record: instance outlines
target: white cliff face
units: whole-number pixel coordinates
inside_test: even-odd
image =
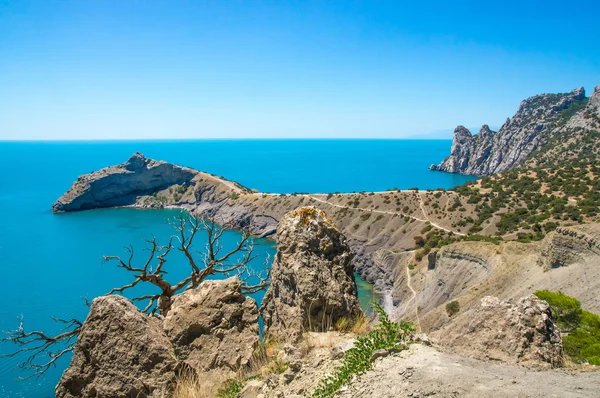
[[[518,165],[531,156],[533,152],[541,148],[564,124],[564,118],[570,108],[586,100],[584,88],[582,87],[565,94],[545,94],[532,97],[522,101],[516,114],[505,122],[498,132],[491,131],[487,125],[483,125],[478,135],[472,135],[470,131],[462,126],[456,127],[450,155],[439,165],[432,165],[430,169],[435,170],[479,176],[486,176],[506,171]],[[590,100],[590,104],[600,102],[600,85]],[[585,111],[583,108],[576,116]]]

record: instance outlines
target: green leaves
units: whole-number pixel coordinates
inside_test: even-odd
[[[334,374],[322,380],[313,394],[314,397],[328,397],[333,395],[343,386],[349,383],[353,377],[371,369],[372,365],[372,353],[381,349],[389,349],[393,348],[401,350],[406,346],[398,344],[406,342],[410,334],[415,331],[413,323],[399,322],[401,323],[392,322],[381,305],[377,303],[373,303],[374,312],[378,314],[380,323],[376,326],[374,330],[364,335],[357,338],[353,348],[346,352],[341,367],[336,370]]]
[[[575,298],[568,296],[561,292],[551,292],[547,290],[533,292],[539,298],[545,301],[549,304],[554,319],[562,332],[568,332],[568,335],[563,336],[563,343],[565,352],[570,358],[576,362],[586,362],[600,366],[600,316],[581,309],[581,303]]]

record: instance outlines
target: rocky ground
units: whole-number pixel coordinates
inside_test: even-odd
[[[350,385],[343,387],[336,397],[458,397],[596,397],[600,387],[600,373],[591,369],[571,366],[561,369],[546,370],[503,363],[499,361],[475,359],[464,355],[458,355],[439,345],[415,343],[406,351],[376,359],[372,370],[355,378]],[[261,380],[250,381],[242,391],[239,398],[310,397],[320,380],[329,375],[341,362],[339,353],[353,344],[350,336],[333,332],[312,336],[312,350],[302,357],[294,358],[298,351],[289,347],[285,358],[293,363],[294,367],[279,375],[272,374]]]
[[[341,397],[475,397],[596,397],[600,388],[600,374],[596,372],[574,372],[567,370],[551,370],[543,371],[517,366],[511,366],[478,360],[442,351],[433,347],[415,344],[409,350],[396,355],[377,360],[373,370],[361,376],[344,391],[337,395]]]

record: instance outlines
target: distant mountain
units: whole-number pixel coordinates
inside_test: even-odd
[[[504,172],[529,160],[543,149],[547,151],[549,147],[564,144],[566,138],[597,129],[597,121],[600,116],[600,86],[598,86],[590,98],[586,98],[583,86],[565,94],[544,94],[535,96],[522,101],[516,114],[507,120],[496,133],[485,124],[478,134],[473,135],[469,129],[459,125],[455,130],[450,156],[443,160],[440,165],[432,165],[430,169],[449,172],[481,176],[487,176]]]

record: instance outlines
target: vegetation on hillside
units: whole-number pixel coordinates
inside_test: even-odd
[[[370,332],[357,338],[353,348],[346,352],[341,365],[333,374],[321,381],[316,389],[313,393],[313,397],[327,397],[332,396],[343,386],[349,383],[353,376],[364,372],[372,368],[373,360],[373,353],[378,350],[386,350],[393,349],[399,351],[407,348],[406,344],[411,333],[415,331],[413,324],[404,322],[396,323],[391,321],[383,308],[378,303],[373,303],[375,312],[379,315],[379,324]]]
[[[593,221],[597,221],[600,213],[600,165],[598,161],[600,150],[600,123],[593,119],[590,124],[594,129],[572,128],[557,129],[586,104],[587,100],[573,103],[561,113],[562,117],[556,124],[552,136],[540,150],[533,153],[529,160],[521,166],[501,174],[489,177],[453,188],[461,196],[453,200],[458,204],[464,202],[475,205],[477,218],[464,218],[454,226],[470,225],[469,233],[474,234],[482,231],[485,221],[495,216],[496,220],[496,235],[501,236],[514,234],[519,241],[525,242],[539,240],[546,234],[559,226]]]
[[[561,292],[551,292],[547,290],[541,290],[534,293],[537,297],[549,303],[553,318],[554,318],[563,335],[563,343],[565,352],[573,362],[583,363],[587,363],[600,366],[600,316],[584,310],[582,310],[580,301],[575,298],[568,296]]]

